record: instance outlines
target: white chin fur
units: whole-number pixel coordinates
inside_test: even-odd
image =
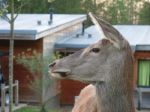
[[[50,73],[50,75],[56,78],[62,78],[59,73]]]

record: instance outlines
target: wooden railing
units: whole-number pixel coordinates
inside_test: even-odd
[[[8,85],[2,84],[1,85],[1,112],[5,112],[6,96],[6,91],[8,91],[9,87]],[[15,106],[18,106],[19,100],[19,83],[17,79],[13,85],[14,91],[14,98]],[[8,94],[9,94],[9,93],[8,92]]]

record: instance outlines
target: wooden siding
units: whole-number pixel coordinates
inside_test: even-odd
[[[30,89],[29,88],[29,82],[32,78],[31,79],[32,74],[23,67],[23,66],[16,63],[14,59],[14,80],[19,80],[19,90],[20,100],[23,101],[31,100],[35,100],[36,98],[32,96],[35,96],[33,91]],[[42,39],[41,39],[37,41],[20,41],[16,40],[15,42],[14,51],[14,55],[15,57],[19,55],[17,54],[23,53],[21,52],[26,52],[28,48],[29,49],[36,50],[36,51],[41,52],[42,50]],[[7,83],[8,83],[8,56],[6,56],[1,59],[2,68],[5,76],[4,76]],[[0,50],[7,51],[8,53],[9,45],[9,41],[7,40],[0,40]]]
[[[75,99],[75,96],[78,96],[82,88],[83,89],[87,84],[82,83],[77,81],[69,80],[62,80],[60,83],[60,87],[61,91],[60,96],[60,104],[63,105],[68,105],[69,103],[69,105],[74,103]]]

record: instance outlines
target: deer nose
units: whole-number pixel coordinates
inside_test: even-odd
[[[51,68],[55,66],[56,64],[56,62],[52,62],[54,63],[49,64],[49,68]]]

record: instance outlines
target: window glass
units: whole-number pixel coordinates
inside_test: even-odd
[[[138,86],[149,87],[150,87],[150,60],[139,60],[138,65]]]

